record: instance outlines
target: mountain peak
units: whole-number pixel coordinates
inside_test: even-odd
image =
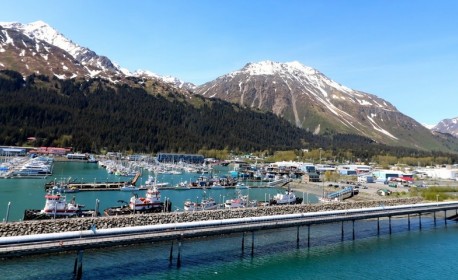
[[[438,131],[442,133],[448,133],[456,137],[458,137],[458,117],[454,117],[456,118],[449,119],[445,119],[441,121],[435,126],[432,128],[431,129],[431,130],[436,131]]]
[[[240,71],[236,71],[235,73],[244,72],[248,73],[251,75],[269,75],[284,74],[289,73],[300,72],[307,75],[313,75],[319,73],[318,71],[310,67],[304,65],[297,61],[289,62],[285,63],[275,62],[268,60],[264,61],[253,63],[249,63],[244,66]]]

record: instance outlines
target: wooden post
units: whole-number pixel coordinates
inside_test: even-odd
[[[408,229],[410,232],[410,214],[408,214]]]
[[[436,228],[436,212],[433,213],[434,221],[434,225]]]

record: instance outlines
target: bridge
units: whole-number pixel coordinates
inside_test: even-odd
[[[89,249],[139,243],[169,241],[176,241],[181,244],[182,239],[238,233],[243,233],[242,244],[244,243],[245,233],[252,232],[252,253],[254,249],[254,232],[263,230],[293,227],[297,227],[297,241],[299,245],[299,232],[301,227],[307,227],[308,231],[307,244],[310,245],[310,229],[312,225],[332,223],[341,223],[341,229],[342,241],[344,236],[344,222],[353,222],[352,236],[355,240],[354,222],[360,220],[377,219],[377,231],[380,232],[379,218],[389,218],[389,231],[391,235],[391,216],[407,216],[410,231],[411,215],[418,216],[420,229],[421,229],[421,217],[425,214],[434,214],[434,223],[436,223],[436,212],[444,212],[444,220],[446,225],[448,219],[458,216],[458,201],[448,202],[416,204],[396,206],[383,206],[368,208],[340,210],[256,217],[216,220],[150,225],[144,226],[106,229],[97,229],[95,224],[91,229],[80,231],[5,237],[0,237],[0,258],[68,251],[78,251]],[[447,217],[451,210],[455,213]],[[170,213],[170,215],[179,215],[179,213]]]

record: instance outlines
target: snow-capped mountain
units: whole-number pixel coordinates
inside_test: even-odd
[[[162,76],[147,70],[138,70],[134,72],[130,75],[137,77],[150,78],[160,79],[166,83],[174,85],[179,88],[188,90],[192,91],[197,87],[192,83],[183,81],[175,77],[171,76]]]
[[[431,143],[435,143],[434,137],[429,130],[414,120],[402,114],[390,103],[374,95],[351,89],[332,80],[315,69],[305,66],[298,62],[281,63],[269,61],[264,61],[256,63],[249,63],[239,70],[220,77],[215,80],[197,87],[196,92],[206,97],[219,98],[249,107],[273,112],[277,115],[287,119],[297,126],[315,133],[354,133],[366,136],[383,143],[415,147],[425,147],[425,137]]]
[[[24,24],[15,22],[9,23],[2,22],[0,25],[6,29],[10,29],[18,31],[31,38],[46,42],[65,51],[69,54],[85,68],[88,75],[92,77],[101,76],[109,77],[115,75],[129,74],[128,71],[122,69],[118,66],[112,63],[111,60],[104,56],[99,56],[88,48],[82,47],[68,39],[62,34],[44,22],[42,21],[37,21],[29,24]]]
[[[451,119],[445,119],[441,121],[435,126],[430,130],[434,131],[437,131],[443,133],[447,133],[452,135],[456,137],[458,137],[458,117]]]
[[[133,73],[126,69],[118,65],[105,56],[98,55],[93,51],[88,48],[78,45],[53,28],[43,21],[37,21],[28,24],[24,24],[15,22],[0,22],[0,28],[2,27],[0,34],[0,52],[6,52],[7,49],[12,53],[20,54],[20,56],[11,55],[9,60],[0,58],[0,69],[16,69],[25,75],[34,73],[39,74],[54,75],[60,78],[87,77],[100,77],[105,78],[114,82],[125,77],[137,77],[158,79],[174,86],[188,90],[193,89],[193,84],[184,82],[174,77],[158,75],[148,71],[137,71]],[[53,56],[55,61],[62,60],[61,68],[57,63],[54,67],[50,61],[50,56]],[[72,62],[77,67],[70,67],[65,61],[72,58]],[[46,69],[46,65],[53,66],[51,71]],[[38,47],[46,43],[47,48]],[[20,67],[20,63],[28,65],[26,67]],[[16,58],[23,57],[18,62]],[[56,48],[61,50],[56,52]]]

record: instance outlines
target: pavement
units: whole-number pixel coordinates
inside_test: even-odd
[[[361,183],[358,194],[345,200],[350,201],[358,201],[384,199],[394,198],[398,198],[398,196],[393,194],[397,192],[405,194],[409,192],[409,187],[399,186],[395,188],[382,183]],[[355,187],[355,184],[351,184],[336,182],[312,182],[304,183],[295,181],[290,183],[290,188],[294,190],[296,194],[301,192],[310,193],[314,194],[320,197],[323,196],[323,192],[328,193],[335,192],[341,189],[342,187],[351,186]],[[376,192],[380,189],[389,189],[392,193],[391,195],[387,196],[381,196]],[[338,187],[334,186],[338,185]]]

